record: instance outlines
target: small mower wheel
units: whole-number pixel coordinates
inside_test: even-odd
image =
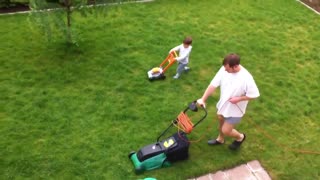
[[[135,170],[135,172],[137,175],[143,173],[144,169],[141,167],[136,167]]]
[[[162,164],[162,167],[169,167],[170,166],[170,162],[166,159],[165,159]]]
[[[131,159],[131,156],[136,153],[135,151],[131,151],[128,156],[129,159]]]

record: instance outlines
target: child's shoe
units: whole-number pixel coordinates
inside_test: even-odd
[[[172,78],[177,79],[179,78],[179,74],[178,73]]]
[[[190,69],[190,67],[185,66],[184,69],[184,71],[188,72]]]

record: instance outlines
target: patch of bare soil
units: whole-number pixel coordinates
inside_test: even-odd
[[[29,11],[31,10],[28,5],[29,4],[14,3],[12,3],[6,7],[0,7],[0,14],[11,13],[18,12]],[[87,0],[87,4],[89,5],[93,5],[96,4],[96,0]],[[65,4],[61,3],[61,7],[64,7],[64,5]]]
[[[299,0],[304,3],[316,11],[320,13],[320,0]]]
[[[0,7],[0,14],[10,13],[17,12],[29,11],[30,9],[28,5],[26,4],[22,4],[16,3],[18,4],[14,4],[7,7]]]

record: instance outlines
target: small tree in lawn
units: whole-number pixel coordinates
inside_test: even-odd
[[[74,44],[76,43],[72,35],[72,12],[87,4],[87,0],[30,0],[30,6],[32,10],[32,15],[35,19],[37,23],[45,32],[49,40],[51,39],[53,33],[57,33],[56,29],[66,35],[67,43]],[[56,12],[50,12],[50,9],[54,9]]]

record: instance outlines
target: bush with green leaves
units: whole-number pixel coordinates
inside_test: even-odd
[[[10,8],[8,7],[15,6],[17,4],[28,4],[29,2],[29,0],[0,0],[0,8],[5,7]]]
[[[0,8],[3,7],[9,7],[10,4],[10,0],[0,0]]]
[[[87,4],[87,0],[45,0],[47,1],[39,0],[30,0],[30,6],[32,10],[31,19],[35,20],[37,25],[40,27],[47,36],[50,41],[53,33],[61,33],[65,35],[67,43],[76,44],[76,42],[72,35],[71,20],[72,12]],[[53,13],[49,11],[45,11],[39,12],[39,10],[50,9],[54,8],[62,8],[55,10],[59,12]]]

